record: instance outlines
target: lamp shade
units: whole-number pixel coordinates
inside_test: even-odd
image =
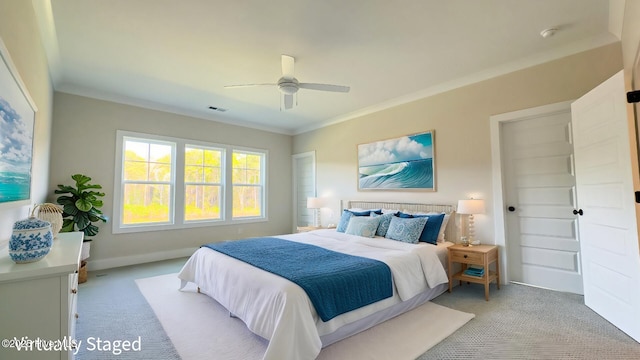
[[[465,200],[459,200],[457,207],[457,214],[481,214],[485,212],[485,207],[484,200],[480,199],[469,199]]]
[[[312,209],[318,209],[322,207],[322,203],[321,198],[314,197],[310,197],[308,198],[307,199],[307,208]]]

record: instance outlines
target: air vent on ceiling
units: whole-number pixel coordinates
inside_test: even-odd
[[[213,106],[209,106],[209,109],[212,110],[222,112],[224,112],[228,110],[223,108]]]

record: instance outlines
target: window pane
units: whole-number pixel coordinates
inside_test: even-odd
[[[193,183],[221,183],[221,162],[223,151],[216,149],[205,149],[186,146],[185,149],[185,181]]]
[[[124,180],[144,181],[148,180],[148,163],[144,162],[136,161],[124,161]]]
[[[246,183],[249,184],[260,184],[260,171],[258,170],[247,170],[246,173]]]
[[[232,182],[235,184],[242,184],[246,183],[246,172],[244,169],[240,169],[234,168],[232,172]]]
[[[145,162],[149,160],[149,143],[127,140],[125,143],[125,160],[130,160],[145,161]]]
[[[262,207],[261,200],[262,202],[261,189],[263,188],[256,186],[233,186],[233,204],[232,215],[234,218],[243,217],[256,217],[262,215],[261,211]]]
[[[203,149],[189,147],[185,147],[185,164],[188,165],[202,165],[203,163]]]
[[[151,143],[149,151],[150,152],[149,156],[149,160],[155,162],[161,163],[170,164],[172,160],[171,157],[172,150],[172,146],[168,145],[159,144],[155,144]]]
[[[170,185],[148,184],[124,184],[123,209],[123,225],[146,223],[150,223],[169,222],[171,201],[170,196]]]
[[[204,154],[204,164],[205,166],[214,167],[220,167],[221,165],[222,151],[218,150],[207,150]]]
[[[247,155],[246,160],[246,167],[249,169],[255,169],[260,170],[261,160],[262,155]]]
[[[221,219],[220,204],[220,186],[191,185],[187,185],[185,191],[185,221],[202,220]]]
[[[232,156],[233,166],[234,168],[238,167],[242,167],[242,168],[246,167],[246,155],[243,153],[238,152],[234,151]]]
[[[167,182],[171,181],[171,164],[167,164],[151,163],[150,166],[149,181],[158,181]]]
[[[200,166],[186,166],[185,169],[185,181],[188,182],[202,182],[203,175],[202,172],[202,167]]]
[[[215,168],[209,167],[204,169],[204,182],[209,183],[220,183],[221,181],[221,169],[219,168]]]

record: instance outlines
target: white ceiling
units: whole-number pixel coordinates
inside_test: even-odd
[[[609,31],[609,0],[235,0],[34,0],[56,90],[289,134],[294,134],[358,116],[473,82],[617,41]],[[296,76],[299,81],[351,86],[350,93],[332,93],[301,89],[298,93],[298,105],[292,110],[280,111],[280,94],[275,87],[225,89],[223,85],[253,83],[275,83],[281,74],[280,54],[296,57]],[[550,26],[560,29],[555,35],[544,39],[539,33]],[[209,106],[225,108],[225,113],[208,110]]]

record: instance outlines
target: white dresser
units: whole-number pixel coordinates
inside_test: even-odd
[[[73,359],[73,352],[68,342],[75,339],[75,332],[78,271],[83,235],[80,231],[72,233],[60,233],[54,241],[50,253],[43,259],[34,263],[16,264],[10,258],[6,247],[0,251],[0,342],[0,359],[27,359],[32,360],[49,359],[64,360]],[[15,346],[22,346],[22,350],[18,351]],[[40,340],[53,341],[53,343],[46,343]]]

